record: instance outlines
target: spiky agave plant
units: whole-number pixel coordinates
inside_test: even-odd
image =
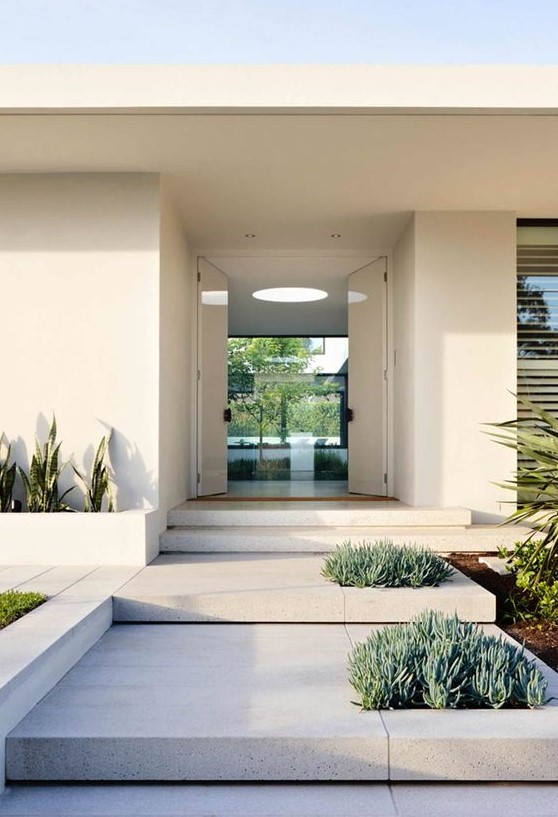
[[[98,446],[93,463],[90,481],[74,467],[74,471],[83,484],[85,489],[84,512],[101,512],[104,498],[107,497],[107,512],[114,512],[115,508],[111,476],[107,461],[110,440],[112,435],[112,431],[102,438]]]
[[[59,479],[68,463],[60,463],[60,451],[61,443],[57,443],[57,430],[56,419],[54,415],[47,439],[42,448],[36,438],[35,445],[35,451],[30,464],[29,475],[22,468],[18,468],[25,488],[28,512],[57,512],[70,509],[64,500],[74,487],[68,488],[60,497],[59,490]]]
[[[517,397],[518,401],[528,412],[528,416],[501,423],[488,424],[497,431],[489,432],[495,441],[517,452],[517,469],[513,479],[498,484],[517,493],[518,506],[505,521],[517,524],[527,522],[535,528],[538,541],[537,546],[529,545],[529,557],[525,568],[538,564],[537,578],[555,575],[558,568],[558,420],[548,412],[523,397]],[[540,539],[539,529],[544,534]]]
[[[17,468],[16,463],[10,463],[11,447],[3,433],[0,436],[0,512],[5,513],[10,511]]]

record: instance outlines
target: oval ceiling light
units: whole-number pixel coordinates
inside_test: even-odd
[[[201,301],[203,305],[214,306],[222,306],[228,304],[228,291],[202,291],[201,296]]]
[[[368,296],[364,293],[358,291],[354,291],[348,290],[348,304],[361,302],[367,300]]]
[[[252,294],[255,299],[272,302],[287,303],[308,302],[321,300],[328,297],[328,293],[320,289],[300,287],[279,287],[277,288],[267,288],[253,292]]]

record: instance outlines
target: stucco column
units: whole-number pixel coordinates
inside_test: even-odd
[[[402,500],[418,506],[466,506],[474,512],[474,521],[493,521],[508,515],[509,507],[501,503],[514,497],[492,483],[508,479],[515,466],[515,454],[490,440],[485,433],[484,423],[506,420],[515,416],[516,363],[515,250],[516,239],[515,214],[506,212],[417,212],[399,241],[394,254],[394,302],[395,384],[394,432],[395,490]]]

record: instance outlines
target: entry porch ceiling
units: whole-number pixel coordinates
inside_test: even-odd
[[[558,69],[418,69],[334,67],[313,70],[216,68],[194,71],[201,91],[191,84],[181,93],[162,84],[195,69],[172,68],[121,67],[127,86],[107,82],[102,93],[93,94],[100,68],[48,68],[0,67],[0,173],[141,172],[161,173],[178,204],[192,249],[208,254],[233,250],[378,253],[391,249],[413,210],[507,210],[522,216],[558,217],[558,116],[556,110]],[[138,77],[146,84],[143,98]]]

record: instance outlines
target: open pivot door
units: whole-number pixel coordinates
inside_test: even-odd
[[[386,319],[386,278],[387,266],[386,257],[381,257],[348,277],[349,299],[349,390],[348,403],[352,412],[352,419],[348,426],[348,488],[351,493],[375,495],[384,495],[388,492],[385,480],[385,440],[386,390],[385,375]]]
[[[199,258],[198,263],[198,477],[197,496],[203,496],[227,492],[227,425],[224,414],[228,400],[227,344],[228,336],[228,283],[226,275],[205,259]]]

